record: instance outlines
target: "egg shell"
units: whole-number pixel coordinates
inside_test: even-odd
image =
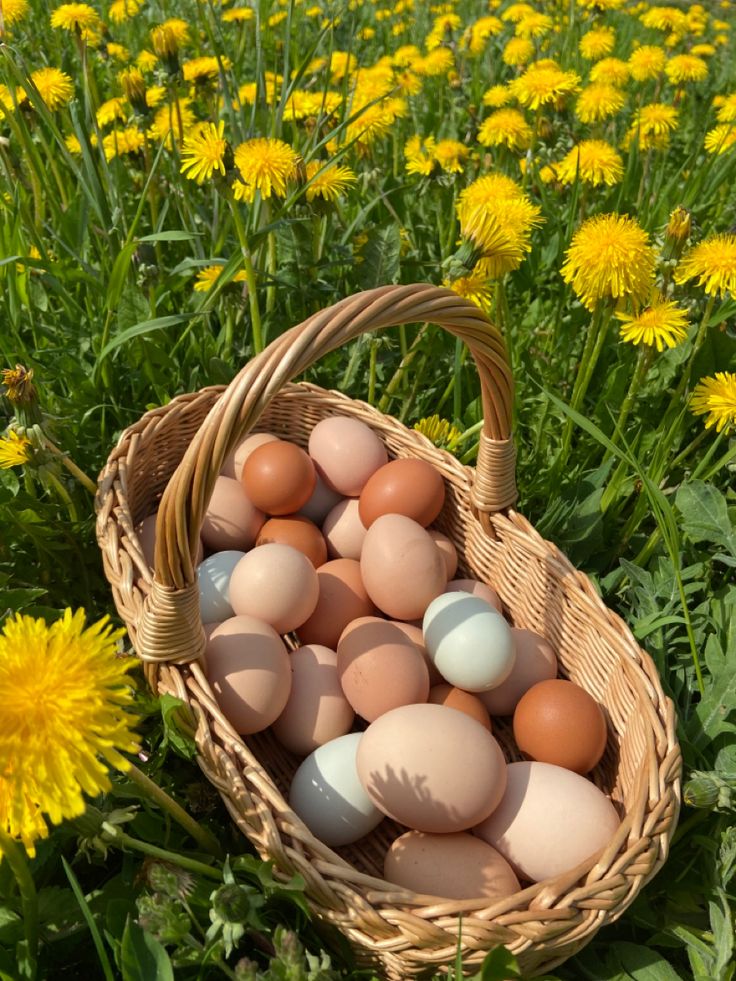
[[[246,460],[257,447],[269,442],[276,442],[279,438],[270,433],[265,432],[261,433],[253,433],[245,437],[226,458],[220,471],[220,475],[234,479],[240,482],[242,477],[242,469]]]
[[[359,511],[359,503],[357,499],[352,498],[342,500],[330,511],[323,522],[322,529],[327,545],[329,555],[333,558],[347,558],[356,560],[360,559],[362,548],[366,533],[366,529],[360,520]]]
[[[305,555],[291,546],[277,543],[271,543],[260,546],[245,554],[234,568],[230,579],[229,600],[234,613],[259,617],[271,625],[280,635],[300,627],[313,613],[318,601],[319,591],[316,569]]]
[[[485,583],[476,580],[468,579],[455,579],[448,582],[444,592],[448,592],[461,591],[485,600],[500,613],[504,612],[501,600],[497,592]]]
[[[486,691],[502,683],[512,670],[515,656],[510,627],[502,616],[484,600],[462,592],[443,593],[429,604],[424,616],[423,631],[428,652],[443,678],[451,684],[470,692]]]
[[[319,528],[307,518],[297,515],[287,516],[270,518],[264,524],[260,530],[256,540],[256,546],[271,543],[279,543],[289,545],[306,555],[316,569],[327,561],[327,545]]]
[[[240,483],[227,477],[217,477],[203,520],[200,533],[205,546],[212,551],[219,551],[236,549],[246,550],[252,547],[259,530],[267,517],[248,497]]]
[[[400,629],[407,636],[410,641],[416,645],[423,657],[427,666],[429,675],[430,687],[444,682],[442,677],[429,656],[424,640],[421,625],[409,623],[403,621],[391,620],[390,622]]]
[[[199,564],[197,572],[201,619],[203,623],[219,623],[233,616],[234,612],[229,601],[229,585],[233,570],[246,553],[239,550],[228,550],[215,553]]]
[[[155,551],[155,543],[156,537],[155,533],[157,514],[152,514],[143,519],[143,521],[136,525],[135,531],[148,566],[153,569],[154,565]],[[194,561],[195,566],[200,564],[203,560],[204,556],[203,544],[200,536],[197,546],[197,550]]]
[[[463,712],[483,725],[488,731],[493,732],[488,712],[481,700],[477,696],[445,683],[441,683],[431,687],[428,698],[428,703],[443,705]]]
[[[238,733],[246,735],[262,731],[277,719],[287,703],[291,689],[291,670],[288,653],[283,642],[274,629],[261,620],[248,616],[235,616],[218,625],[210,635],[206,651],[206,674],[223,713]]]
[[[412,519],[425,528],[437,518],[444,504],[445,494],[444,482],[439,472],[430,464],[420,459],[409,458],[392,460],[373,474],[365,485],[360,495],[359,513],[363,523],[367,529],[382,515],[401,514]]]
[[[320,746],[349,732],[354,719],[354,713],[343,693],[337,671],[337,653],[324,646],[316,645],[306,645],[292,652],[289,659],[292,675],[291,691],[285,707],[272,726],[274,734],[281,744],[295,754],[306,756]]]
[[[427,667],[419,650],[392,622],[369,616],[354,621],[346,627],[339,640],[337,648],[338,657],[337,666],[341,685],[346,697],[357,714],[371,722],[386,712],[399,706],[426,701],[429,691],[429,677]]]
[[[348,417],[334,416],[322,420],[313,428],[309,438],[309,453],[328,487],[348,497],[357,497],[372,474],[387,462],[388,456],[385,446],[377,434],[362,421]]]
[[[358,747],[357,764],[359,777],[369,796],[380,810],[409,828],[434,833],[450,833],[469,829],[490,815],[502,798],[506,784],[506,768],[503,753],[495,739],[482,725],[463,713],[442,705],[413,704],[390,710],[368,726]]]
[[[384,861],[384,879],[420,894],[450,899],[472,899],[477,898],[502,899],[520,890],[518,879],[508,863],[496,849],[469,833],[433,834],[417,831],[409,831],[394,841],[389,848]]]
[[[535,882],[566,873],[596,854],[608,844],[619,826],[619,817],[609,799],[591,782],[570,770],[542,762],[517,762],[507,766],[507,788],[502,800],[494,812],[474,829],[474,833],[500,851],[520,876]]]
[[[325,563],[317,571],[319,593],[316,606],[312,614],[298,629],[299,640],[305,644],[320,644],[336,650],[340,636],[349,623],[362,617],[375,615],[376,610],[365,589],[360,572],[360,563],[351,559],[337,559]]]
[[[434,529],[427,529],[430,536],[433,540],[442,555],[446,568],[446,573],[448,580],[451,580],[457,569],[458,563],[457,551],[452,541],[444,534]]]
[[[368,594],[378,608],[393,619],[410,621],[422,617],[429,603],[444,590],[446,583],[445,563],[434,542],[421,525],[404,515],[390,514],[379,517],[368,530],[364,539],[360,562],[362,578]]]
[[[514,737],[519,749],[534,760],[559,765],[583,775],[597,766],[605,750],[607,739],[607,726],[602,709],[592,696],[582,688],[568,680],[554,679],[537,683],[523,695],[516,708],[513,720]]]
[[[313,835],[330,847],[338,847],[352,843],[370,833],[383,819],[383,815],[368,797],[359,780],[356,767],[356,753],[362,733],[350,733],[332,740],[317,749],[305,759],[294,774],[289,795],[290,806],[306,825]]]
[[[279,516],[295,513],[308,502],[316,486],[316,474],[313,463],[305,451],[295,444],[287,441],[279,440],[258,446],[246,459],[242,472],[242,484],[248,497],[266,514]]]
[[[557,672],[557,660],[551,645],[540,635],[530,630],[511,627],[511,633],[516,655],[513,668],[506,680],[490,691],[478,694],[491,715],[505,716],[512,715],[520,699],[531,687],[539,682],[554,678]]]
[[[342,499],[341,495],[326,486],[318,472],[315,487],[308,501],[299,509],[298,513],[312,521],[317,525],[321,526],[327,515]]]

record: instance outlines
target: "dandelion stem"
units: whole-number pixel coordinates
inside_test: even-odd
[[[10,866],[17,884],[21,900],[23,925],[28,954],[32,967],[32,977],[35,977],[39,936],[38,899],[32,876],[25,855],[17,842],[0,827],[0,853]]]
[[[229,200],[230,208],[236,232],[243,256],[252,326],[254,353],[259,354],[264,348],[260,311],[257,294],[256,278],[246,234],[242,219],[236,201]]]
[[[625,424],[632,408],[640,387],[651,365],[655,349],[648,345],[644,345],[639,350],[637,364],[626,395],[622,404],[612,437],[612,441],[615,445],[618,439],[623,432]],[[608,450],[604,458],[604,463],[610,456],[612,451]]]
[[[220,860],[223,856],[222,849],[213,834],[203,827],[162,788],[135,765],[131,763],[130,768],[124,772],[129,778],[190,834],[202,849]]]
[[[58,447],[44,434],[44,446],[55,455],[69,472],[94,496],[97,492],[97,486],[74,462],[68,455]]]
[[[79,519],[77,511],[72,499],[60,480],[55,474],[48,472],[47,479],[67,508],[71,521],[76,524]]]
[[[570,403],[571,408],[578,411],[585,397],[605,340],[607,327],[610,314],[604,314],[604,308],[602,304],[597,304],[593,314],[578,368]],[[559,473],[567,461],[570,449],[573,425],[572,417],[568,416],[566,422],[564,431],[561,451],[554,472]]]
[[[111,824],[104,822],[102,826],[106,837],[106,841],[122,850],[128,848],[141,853],[176,865],[207,878],[220,882],[221,874],[218,869],[175,852],[170,851],[132,837]]]

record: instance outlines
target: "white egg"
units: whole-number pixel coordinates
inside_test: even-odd
[[[197,568],[201,618],[203,623],[220,623],[234,615],[233,610],[228,598],[229,583],[233,570],[245,553],[238,550],[227,550],[215,553],[203,561]]]
[[[350,733],[332,740],[319,747],[302,762],[292,780],[289,801],[292,808],[314,835],[330,847],[337,847],[354,842],[371,832],[383,820],[383,815],[371,801],[359,780],[356,765],[356,752],[363,733]]]
[[[515,651],[510,627],[504,618],[486,601],[463,592],[448,592],[436,597],[427,607],[423,620],[424,639],[429,657],[445,680],[456,687],[472,692],[487,691],[501,684],[509,675],[514,665]]]

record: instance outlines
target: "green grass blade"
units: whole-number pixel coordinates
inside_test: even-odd
[[[62,855],[62,861],[66,875],[84,918],[90,930],[104,976],[105,981],[116,981],[102,937],[75,875],[65,858]]]

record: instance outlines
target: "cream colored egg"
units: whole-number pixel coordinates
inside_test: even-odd
[[[358,497],[369,478],[374,472],[387,463],[388,457],[384,444],[375,432],[362,421],[349,417],[333,416],[321,420],[312,430],[309,440],[309,453],[328,487],[348,497]]]
[[[308,558],[301,552],[290,546],[278,543],[269,543],[258,547],[245,554],[233,570],[229,585],[229,600],[233,610],[237,614],[256,616],[270,624],[278,633],[283,634],[298,628],[311,616],[315,609],[319,598],[319,585],[316,571]]]
[[[266,519],[265,514],[254,505],[248,497],[239,482],[227,477],[217,477],[214,488],[203,519],[201,530],[201,537],[206,547],[213,551],[238,549],[246,550],[252,547],[259,531]]]
[[[330,510],[323,523],[322,531],[326,541],[329,555],[333,558],[345,558],[359,560],[366,533],[366,529],[360,520],[359,511],[359,500],[350,498],[343,500]]]
[[[442,555],[446,568],[446,573],[448,580],[451,580],[457,570],[458,562],[457,550],[449,537],[440,532],[435,529],[426,529]]]
[[[520,699],[533,686],[542,681],[555,679],[557,671],[557,660],[550,644],[538,634],[530,630],[515,628],[511,628],[512,640],[516,654],[513,668],[507,679],[494,689],[478,694],[491,715],[505,716],[512,715]]]

